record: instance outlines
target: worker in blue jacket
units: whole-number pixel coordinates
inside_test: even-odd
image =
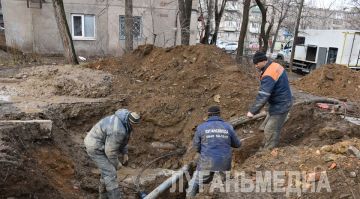
[[[201,124],[197,127],[195,135],[193,141],[193,146],[200,155],[197,165],[196,171],[194,173],[192,178],[189,183],[189,186],[187,190],[187,197],[192,197],[196,195],[199,189],[199,186],[203,183],[209,183],[211,182],[215,172],[219,172],[224,179],[224,171],[230,171],[231,167],[232,153],[232,148],[239,148],[241,144],[232,126],[228,123],[223,120],[220,116],[220,108],[216,106],[213,106],[208,109],[208,117],[207,121]]]
[[[101,173],[99,191],[100,199],[117,199],[122,198],[117,179],[117,170],[121,168],[122,164],[119,162],[118,157],[121,153],[123,156],[123,164],[128,163],[128,149],[127,145],[134,125],[140,123],[140,116],[135,112],[131,112],[126,109],[119,109],[112,115],[106,117],[99,121],[87,134],[84,140],[87,152],[91,159],[95,162]]]
[[[252,117],[260,112],[260,111],[264,106],[267,102],[269,105],[268,114],[264,122],[260,127],[261,130],[264,130],[264,149],[271,149],[277,146],[279,142],[281,130],[285,122],[292,104],[292,96],[287,75],[285,70],[280,64],[273,62],[267,58],[265,52],[256,52],[253,58],[253,62],[258,70],[261,72],[260,78],[261,84],[255,102],[251,107],[247,115],[248,117]]]

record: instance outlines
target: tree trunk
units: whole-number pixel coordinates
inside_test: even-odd
[[[251,0],[244,0],[243,14],[241,28],[238,43],[238,47],[237,52],[236,59],[238,63],[242,63],[243,54],[244,48],[244,44],[247,31],[248,26],[249,14]]]
[[[174,39],[175,37],[174,42],[173,46],[176,46],[177,44],[177,40],[178,30],[177,32],[178,28],[178,22],[179,10],[176,15],[175,22],[175,27],[176,29],[174,33]]]
[[[211,19],[213,18],[213,14],[214,0],[209,0],[208,4],[207,9],[208,14],[206,23],[205,28],[205,33],[203,38],[201,42],[201,43],[205,44],[209,44],[209,40],[211,29]]]
[[[280,28],[282,24],[282,23],[288,15],[288,11],[289,11],[291,5],[290,5],[292,0],[283,0],[281,3],[281,8],[280,15],[276,29],[272,46],[271,47],[271,53],[273,53],[274,49],[277,39]]]
[[[64,55],[67,63],[75,65],[79,64],[75,51],[71,35],[66,18],[63,2],[62,0],[53,0],[53,4],[55,15],[55,17],[59,31],[60,35],[63,45],[64,51]]]
[[[265,30],[266,22],[267,12],[267,8],[265,8],[264,4],[259,0],[255,0],[261,12],[262,20],[261,25],[261,29],[259,39],[259,50],[265,52],[266,52],[267,49],[264,49],[265,45],[265,41],[264,40],[266,36]]]
[[[184,45],[189,45],[190,43],[190,30],[191,18],[192,4],[192,0],[178,0],[179,10],[180,15],[180,19],[181,35],[181,44]]]
[[[215,21],[215,29],[211,40],[210,44],[216,44],[217,40],[217,37],[219,29],[220,21]]]
[[[263,49],[264,52],[267,52],[269,43],[270,34],[274,23],[274,19],[275,13],[274,13],[270,16],[272,16],[271,19],[271,20],[264,36],[263,39],[264,44]]]
[[[292,72],[293,65],[293,61],[295,53],[295,48],[298,35],[299,26],[301,18],[302,9],[303,9],[304,0],[301,0],[299,7],[295,29],[294,38],[291,52],[290,65],[289,63],[290,72]]]
[[[150,10],[152,25],[152,33],[153,37],[152,44],[155,45],[157,34],[155,32],[154,17],[154,11],[153,0],[149,0],[150,2]]]
[[[223,14],[227,1],[228,0],[222,0],[220,10],[218,10],[218,0],[215,0],[215,28],[213,36],[211,42],[211,44],[216,44],[218,32],[219,31],[219,27]]]
[[[276,43],[278,35],[281,25],[281,21],[279,19],[279,21],[276,28],[273,41],[270,51],[272,54],[274,51],[275,43]]]
[[[133,4],[132,0],[125,0],[125,52],[131,52],[133,49],[133,25],[134,21],[133,14]]]

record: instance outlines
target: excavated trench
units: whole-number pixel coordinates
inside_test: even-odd
[[[93,162],[88,158],[82,141],[87,132],[98,120],[121,107],[126,107],[128,102],[124,100],[98,99],[97,100],[73,101],[50,103],[40,111],[27,113],[18,109],[11,103],[1,103],[2,112],[0,126],[0,179],[1,198],[15,197],[20,198],[97,198],[99,172]],[[281,147],[290,145],[301,146],[320,146],[334,143],[344,137],[359,137],[360,127],[345,123],[335,115],[314,108],[314,104],[303,106],[296,106],[292,111],[291,116],[284,128],[281,140]],[[135,180],[142,168],[155,158],[180,148],[186,148],[186,143],[177,142],[177,144],[153,141],[150,137],[145,139],[147,148],[130,144],[130,161],[129,166],[120,170],[119,175],[120,184],[127,198],[138,198]],[[181,155],[175,155],[158,161],[150,166],[141,177],[141,189],[149,192],[170,176],[176,170],[180,168],[183,163]],[[243,142],[241,149],[234,151],[233,169],[239,168],[244,161],[256,153],[261,145],[263,134],[256,130],[262,120],[257,120],[242,126],[236,130],[241,138],[250,138]],[[171,193],[167,191],[160,198],[184,198],[184,193]],[[146,130],[146,121],[144,127],[139,129],[134,129],[133,139],[142,139],[135,133]],[[322,129],[336,126],[327,132]]]
[[[1,198],[13,197],[22,198],[97,198],[99,172],[94,164],[87,156],[82,141],[88,130],[101,118],[113,112],[118,108],[126,106],[127,102],[123,100],[116,101],[104,99],[99,101],[78,102],[70,103],[52,103],[41,112],[28,114],[20,112],[9,103],[1,104],[2,110],[9,110],[1,115],[0,130],[0,162],[1,166],[0,175],[0,182]],[[353,137],[360,137],[357,132],[360,132],[358,127],[345,125],[331,115],[321,113],[308,106],[296,107],[285,127],[282,137],[281,146],[294,145],[316,145],[320,146],[333,143],[344,136]],[[123,169],[119,173],[120,184],[127,198],[137,198],[137,192],[135,184],[135,179],[139,172],[154,156],[139,153],[136,146],[132,146],[130,141],[130,162],[128,167]],[[182,164],[181,156],[175,156],[153,163],[143,175],[141,181],[142,190],[149,192],[170,176]],[[261,121],[259,120],[238,128],[238,133],[241,138],[252,137],[243,142],[241,149],[234,152],[233,168],[237,168],[248,158],[257,152],[260,146],[263,135],[256,130]],[[162,150],[157,149],[149,150],[149,154],[157,153],[157,157],[179,148],[169,143],[152,142],[149,139],[149,145],[156,148],[161,146]],[[319,137],[318,132],[322,129],[331,125],[338,126],[342,124],[343,129],[336,132],[324,133]],[[167,193],[163,194],[161,198],[184,198],[184,193]],[[300,119],[302,123],[302,131],[299,131]],[[340,135],[346,130],[347,135]],[[138,164],[138,156],[142,163]],[[139,130],[135,129],[134,134]]]
[[[109,95],[113,75],[91,71],[85,72],[81,70],[75,73],[68,72],[77,69],[70,67],[66,68],[41,67],[37,73],[32,69],[13,78],[1,79],[0,100],[0,174],[0,198],[97,198],[99,173],[93,162],[88,158],[83,145],[84,136],[98,120],[120,108],[128,108],[145,113],[142,124],[134,129],[129,145],[130,162],[128,166],[119,171],[119,181],[126,198],[137,198],[135,179],[143,168],[154,159],[175,150],[188,148],[193,135],[194,128],[205,116],[206,109],[213,101],[216,96],[221,97],[221,101],[224,117],[229,118],[240,114],[238,110],[245,110],[252,99],[252,83],[237,85],[230,77],[238,79],[242,73],[236,73],[232,70],[220,77],[229,77],[229,81],[219,80],[219,84],[215,84],[210,75],[187,82],[183,80],[179,81],[188,83],[177,92],[173,90],[173,86],[180,86],[171,82],[170,86],[154,87],[150,82],[145,90],[137,88],[145,86],[140,77],[132,78],[127,85],[122,76],[116,78],[123,80],[114,84],[115,96]],[[282,134],[280,147],[295,146],[319,146],[335,143],[344,138],[360,137],[360,129],[346,123],[336,115],[318,110],[312,105],[294,107]],[[187,162],[180,154],[161,159],[150,166],[141,177],[141,188],[147,192],[152,190]],[[240,138],[248,138],[239,150],[234,150],[233,159],[233,170],[239,170],[247,160],[253,158],[261,144],[263,134],[257,130],[261,119],[239,127],[237,131]],[[166,192],[160,198],[184,198],[184,193],[172,193]],[[7,96],[1,96],[4,93],[17,96],[9,100]],[[208,72],[188,72],[192,74],[211,73],[210,67]],[[112,98],[89,98],[89,97],[110,96]],[[56,95],[70,93],[73,97]],[[242,94],[232,88],[242,88]],[[218,90],[220,84],[225,87]],[[92,86],[91,82],[99,82]],[[96,79],[88,81],[90,77]],[[193,88],[196,84],[200,88]],[[207,83],[207,78],[212,83]]]
[[[0,198],[98,198],[99,170],[89,158],[85,151],[83,140],[86,134],[97,121],[106,116],[112,114],[119,108],[130,108],[128,95],[109,96],[113,75],[94,70],[68,67],[42,66],[37,68],[13,70],[8,76],[0,79]],[[167,178],[177,169],[181,166],[181,155],[177,154],[163,158],[148,166],[147,163],[158,157],[177,149],[185,149],[180,139],[171,142],[164,141],[164,134],[156,132],[163,124],[145,120],[140,127],[135,127],[129,146],[130,158],[129,165],[121,169],[118,174],[120,183],[126,198],[137,198],[137,190],[135,180],[142,168],[149,167],[142,174],[140,180],[140,189],[148,192],[152,190]],[[182,193],[164,193],[163,198],[174,197],[181,197]],[[173,129],[179,130],[184,127],[183,123],[178,127]],[[71,96],[61,96],[65,93]]]
[[[188,148],[193,135],[194,127],[200,123],[205,116],[207,107],[216,104],[221,105],[223,117],[227,119],[244,114],[255,97],[258,84],[250,68],[237,65],[233,59],[216,47],[207,45],[185,46],[163,49],[146,45],[119,59],[102,59],[84,66],[43,66],[31,68],[19,67],[3,70],[0,76],[0,120],[5,121],[0,123],[0,198],[97,198],[99,172],[84,150],[83,139],[87,131],[101,118],[112,113],[119,108],[127,108],[143,113],[143,124],[135,128],[129,144],[130,164],[119,171],[119,181],[126,198],[137,198],[135,178],[149,162],[176,149]],[[261,169],[276,170],[278,165],[292,165],[291,169],[297,170],[300,164],[306,164],[319,156],[308,149],[320,150],[320,146],[332,144],[353,138],[358,138],[360,130],[358,126],[350,125],[337,115],[317,108],[313,105],[294,107],[290,117],[282,132],[279,154],[284,153],[286,157],[274,158],[272,154],[257,153],[264,135],[256,129],[261,121],[255,121],[237,128],[239,138],[248,138],[239,150],[233,150],[233,171]],[[172,156],[161,159],[150,166],[141,177],[141,187],[148,192],[152,190],[186,162],[185,156]],[[347,93],[349,99],[353,99],[354,87],[346,86],[350,83],[347,78],[339,78],[346,82],[335,84],[330,78],[325,85],[343,85],[336,88]],[[310,155],[300,162],[289,157],[303,150]],[[339,198],[349,186],[342,180],[337,185]],[[184,193],[166,194],[161,198],[184,198]],[[214,198],[243,198],[247,196],[235,193],[232,197],[224,196]],[[328,90],[337,97],[336,89],[327,86],[323,90]],[[316,74],[313,80],[321,80],[317,84],[321,85],[324,81]],[[51,120],[51,135],[46,127]],[[294,93],[296,99],[304,99],[300,94]],[[257,194],[250,193],[252,198],[259,198]],[[314,87],[310,78],[309,85],[309,89]],[[24,119],[28,122],[18,122]],[[282,198],[273,195],[272,198]],[[341,77],[345,75],[335,75]],[[8,101],[10,95],[12,99]]]
[[[0,130],[0,163],[1,167],[0,174],[0,198],[14,197],[19,198],[97,198],[99,171],[87,155],[83,143],[83,139],[87,131],[101,118],[112,113],[120,107],[125,107],[127,102],[123,100],[116,101],[104,99],[96,101],[81,101],[72,103],[66,102],[50,104],[40,112],[34,113],[23,113],[11,103],[4,103],[0,105],[3,111],[1,115]],[[137,198],[135,179],[143,166],[154,158],[146,158],[146,154],[138,154],[131,156],[131,154],[137,147],[130,144],[130,162],[128,167],[121,169],[119,177],[126,198]],[[172,164],[181,165],[179,155],[174,155],[149,166],[148,170],[144,171],[140,180],[142,190],[149,192],[171,175],[174,170],[163,169],[163,165],[166,161]],[[160,151],[164,154],[174,149],[174,145],[157,142],[153,142],[154,147],[165,148]],[[142,156],[141,160],[149,159],[139,165],[136,155]],[[179,193],[172,193],[171,196],[182,197]],[[162,197],[168,198],[170,193],[165,193]],[[157,156],[162,155],[158,151]],[[136,127],[133,132],[136,133]]]

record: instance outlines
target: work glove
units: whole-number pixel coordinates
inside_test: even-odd
[[[124,154],[123,156],[123,160],[122,164],[125,166],[129,165],[128,164],[128,160],[129,160],[128,154]]]
[[[248,112],[247,115],[247,117],[251,118],[254,117],[254,116],[255,115],[250,112]]]

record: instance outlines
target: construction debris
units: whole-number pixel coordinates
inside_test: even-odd
[[[354,178],[357,177],[356,172],[353,171],[349,173],[350,177]]]
[[[360,158],[360,152],[357,148],[353,146],[349,146],[348,150],[349,152],[350,153],[357,157],[359,160]]]
[[[160,142],[153,142],[152,141],[151,146],[158,149],[170,150],[174,150],[178,148],[174,145],[175,144]]]

